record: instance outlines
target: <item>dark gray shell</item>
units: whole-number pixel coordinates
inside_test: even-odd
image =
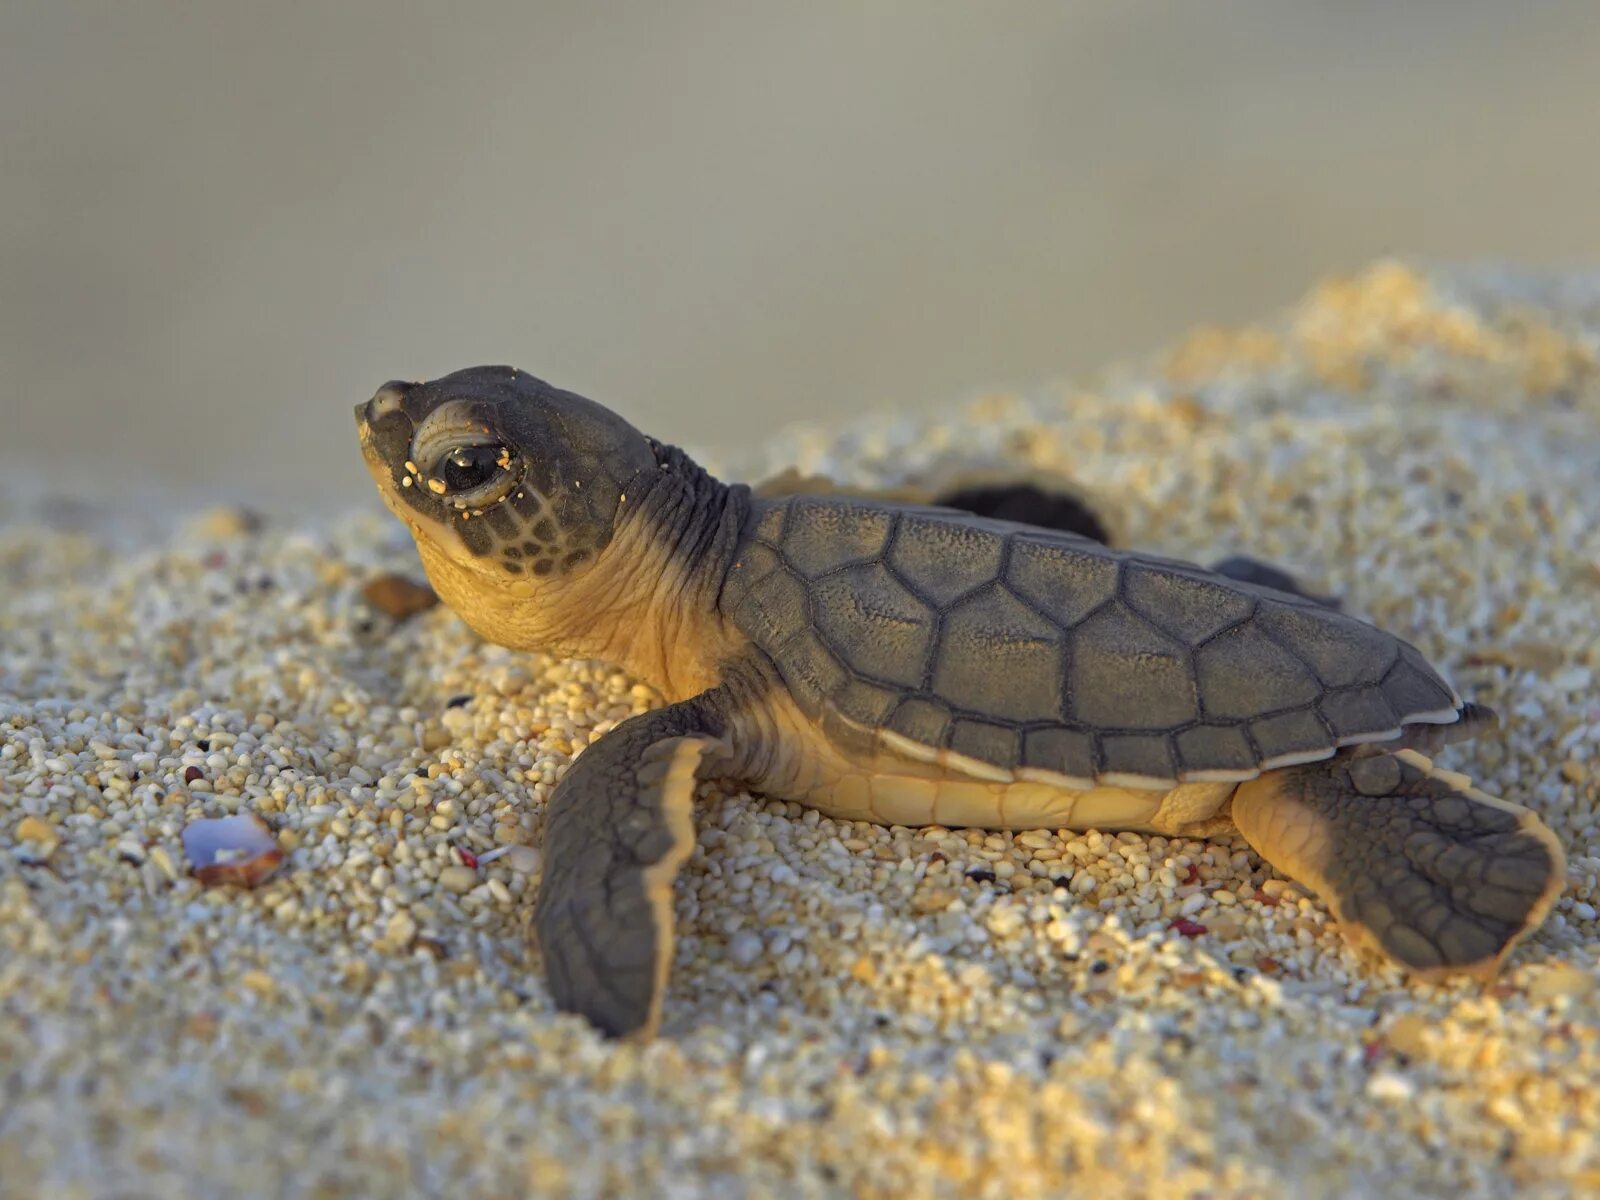
[[[758,504],[753,529],[723,589],[722,611],[772,659],[798,705],[836,739],[863,744],[885,729],[931,750],[948,750],[1000,769],[1034,768],[1083,780],[1121,777],[1129,781],[1246,778],[1263,769],[1326,756],[1342,745],[1392,740],[1406,723],[1452,723],[1462,707],[1459,698],[1410,644],[1304,598],[1228,579],[1187,563],[1113,550],[1089,540],[943,510],[910,508],[846,498],[799,496]]]

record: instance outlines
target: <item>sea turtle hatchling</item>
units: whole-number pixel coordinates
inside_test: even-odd
[[[763,497],[714,479],[678,449],[644,436],[606,408],[508,367],[476,367],[424,384],[389,383],[356,410],[364,456],[388,508],[408,526],[438,595],[483,637],[506,646],[610,660],[656,687],[670,703],[622,723],[582,753],[549,798],[535,924],[554,1001],[614,1035],[654,1033],[674,948],[672,882],[696,841],[691,809],[697,780],[715,776],[849,820],[996,829],[1096,827],[1194,837],[1235,828],[1270,865],[1316,890],[1349,940],[1416,972],[1493,974],[1514,944],[1542,922],[1564,882],[1563,849],[1537,815],[1433,766],[1423,752],[1493,725],[1489,710],[1464,702],[1411,645],[1307,598],[1064,533],[944,509],[838,495]]]

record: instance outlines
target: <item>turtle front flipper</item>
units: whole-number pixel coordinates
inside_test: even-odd
[[[654,1036],[674,948],[673,880],[695,846],[692,805],[697,780],[709,753],[721,747],[714,709],[701,697],[630,719],[586,749],[553,791],[546,817],[543,872],[535,920],[549,986],[557,1007],[583,1015],[608,1036]]]
[[[1413,750],[1375,756],[1343,758],[1275,771],[1240,786],[1233,799],[1232,818],[1244,837],[1275,868],[1314,889],[1334,913],[1346,938],[1358,948],[1373,950],[1423,977],[1462,972],[1492,978],[1514,945],[1541,924],[1564,885],[1565,856],[1554,834],[1532,811],[1477,791],[1464,776],[1439,769]]]

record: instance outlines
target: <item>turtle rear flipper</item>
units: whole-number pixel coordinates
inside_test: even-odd
[[[1240,786],[1233,800],[1232,818],[1249,843],[1275,868],[1313,888],[1335,914],[1347,939],[1358,948],[1374,950],[1412,972],[1426,976],[1459,972],[1492,978],[1513,946],[1542,922],[1564,884],[1564,855],[1554,835],[1533,812],[1474,789],[1464,776],[1436,769],[1422,754],[1402,750],[1394,754],[1338,759],[1276,771]]]
[[[657,1029],[675,938],[672,884],[695,844],[691,802],[706,752],[720,746],[705,707],[691,701],[632,718],[586,749],[554,790],[546,816],[544,867],[537,903],[536,925],[550,990],[558,1008],[581,1014],[610,1036],[652,1037]]]
[[[983,517],[1052,529],[1108,544],[1113,540],[1107,524],[1087,500],[1063,486],[1051,486],[1028,480],[1009,482],[985,482],[980,480],[956,484],[936,495],[932,501],[936,505],[968,511]]]
[[[1342,602],[1338,597],[1310,592],[1291,572],[1248,556],[1234,555],[1214,563],[1210,569],[1217,574],[1242,582],[1264,587],[1311,600],[1335,610],[1342,609]]]

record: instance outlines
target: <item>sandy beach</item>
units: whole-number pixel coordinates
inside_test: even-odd
[[[1414,643],[1470,698],[1499,710],[1499,731],[1441,754],[1440,763],[1538,811],[1568,847],[1568,888],[1495,984],[1416,985],[1349,952],[1321,904],[1265,866],[1243,843],[1050,830],[1011,834],[838,823],[796,806],[707,786],[698,804],[699,844],[677,887],[678,950],[661,1039],[645,1047],[612,1044],[550,1006],[529,929],[546,797],[584,745],[658,698],[614,669],[485,646],[442,606],[396,621],[363,601],[362,585],[386,571],[421,577],[407,532],[375,509],[297,528],[227,510],[175,515],[156,539],[128,537],[114,515],[71,504],[65,480],[0,507],[0,1192],[18,1197],[353,1196],[1555,1196],[1600,1192],[1600,279],[1379,266],[1321,284],[1293,310],[1249,328],[1199,328],[1158,358],[1086,382],[983,397],[926,423],[881,415],[706,464],[754,480],[792,466],[858,485],[928,484],[972,470],[1058,471],[1091,496],[1125,544],[1204,562],[1243,552],[1289,567],[1313,589]],[[181,840],[190,821],[241,813],[262,818],[286,856],[259,888],[203,886]],[[347,438],[351,473],[362,471],[346,405],[310,436]]]

